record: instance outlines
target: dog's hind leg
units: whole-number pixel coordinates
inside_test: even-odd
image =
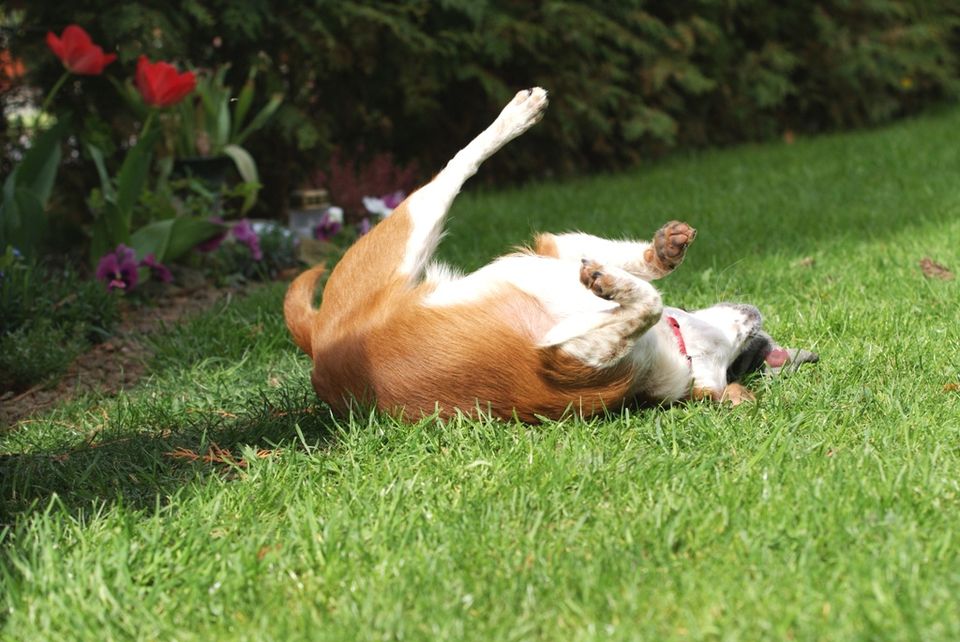
[[[546,90],[538,88],[520,91],[505,107],[492,124],[452,158],[444,169],[430,182],[416,191],[395,209],[393,213],[355,243],[336,266],[325,289],[321,309],[334,320],[347,317],[358,302],[367,301],[394,285],[413,286],[419,281],[442,235],[444,218],[464,182],[477,171],[482,162],[511,140],[539,121],[548,103]]]
[[[657,231],[652,241],[609,240],[582,233],[550,234],[539,234],[535,240],[534,251],[540,255],[566,259],[581,259],[591,257],[604,257],[605,264],[618,267],[635,276],[648,281],[665,276],[682,262],[687,248],[696,236],[696,230],[682,222],[670,221]]]
[[[510,141],[524,132],[540,120],[548,103],[546,91],[538,87],[520,92],[505,107],[492,124],[452,158],[444,169],[429,183],[414,193],[407,201],[407,213],[412,227],[407,241],[405,256],[399,271],[413,284],[420,279],[442,235],[444,219],[454,199],[467,179],[475,174],[483,162]]]

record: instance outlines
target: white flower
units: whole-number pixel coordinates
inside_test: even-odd
[[[392,209],[387,206],[383,198],[369,197],[363,197],[362,201],[364,206],[369,213],[385,218],[392,213]]]

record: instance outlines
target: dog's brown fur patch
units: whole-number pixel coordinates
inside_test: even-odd
[[[310,269],[292,283],[285,301],[285,317],[296,344],[313,357],[312,383],[319,397],[342,413],[353,400],[376,404],[380,409],[412,420],[436,411],[442,416],[479,409],[498,417],[536,421],[539,416],[558,417],[569,409],[589,415],[619,403],[629,391],[632,373],[628,366],[599,369],[588,367],[556,347],[540,348],[536,341],[555,323],[536,298],[507,286],[477,302],[440,308],[426,306],[421,303],[432,288],[429,284],[411,285],[394,269],[401,261],[396,240],[409,233],[408,211],[400,208],[352,247],[350,261],[342,261],[331,275],[319,311],[310,307],[316,282],[323,268]],[[393,273],[395,278],[372,277]]]

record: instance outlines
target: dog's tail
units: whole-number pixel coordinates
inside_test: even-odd
[[[317,282],[327,269],[324,263],[309,269],[296,277],[287,290],[284,302],[284,315],[286,323],[296,345],[312,358],[312,338],[315,327],[315,318],[318,313],[312,303]]]

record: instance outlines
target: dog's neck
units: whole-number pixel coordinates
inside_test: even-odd
[[[676,339],[679,350],[682,356],[686,358],[689,364],[692,360],[692,357],[688,354],[683,335],[681,331],[679,323],[674,316],[664,315],[666,322]]]

